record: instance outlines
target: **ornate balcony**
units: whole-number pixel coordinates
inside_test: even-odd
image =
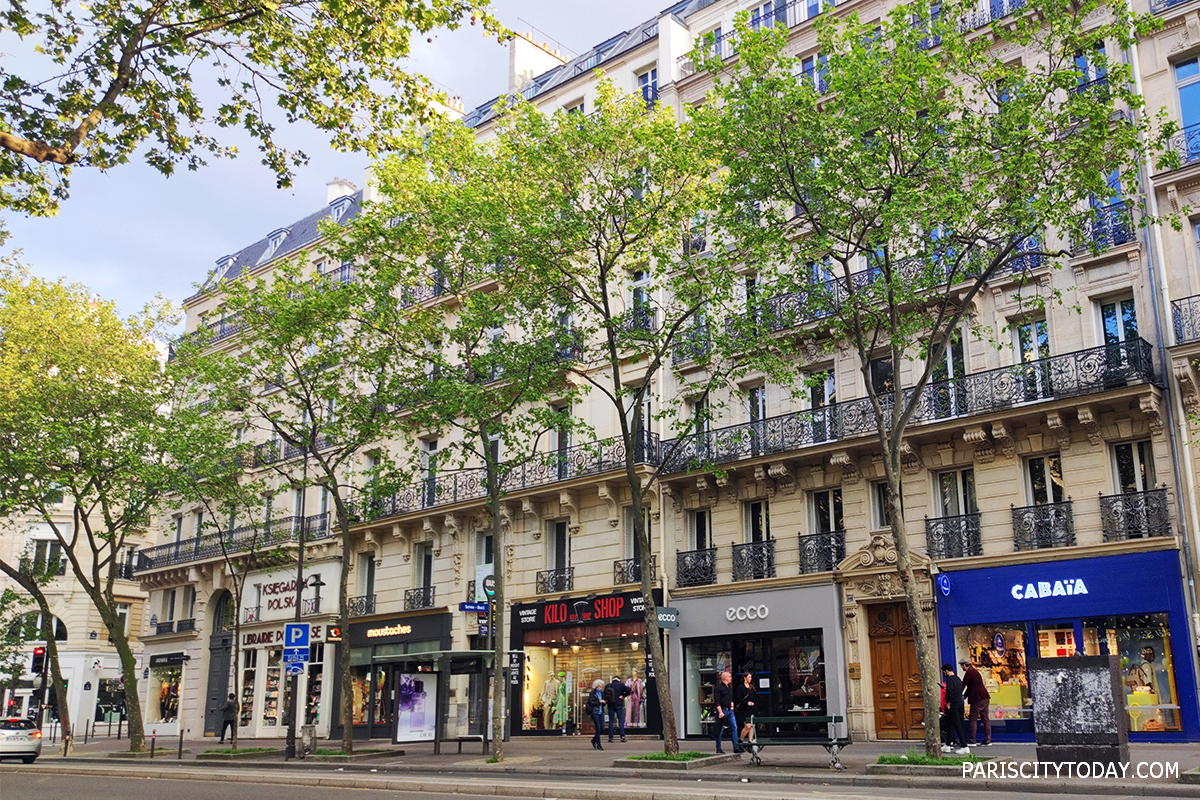
[[[676,578],[676,584],[679,588],[694,586],[711,585],[716,583],[716,548],[711,548],[686,551],[677,551]]]
[[[909,423],[915,426],[945,419],[1011,409],[1028,404],[1104,392],[1133,384],[1156,384],[1150,344],[1140,338],[931,383],[924,388]],[[789,452],[821,443],[841,441],[875,434],[876,422],[869,398],[861,398],[833,405],[715,429],[670,440],[662,444],[663,474],[672,474],[779,453]],[[891,414],[890,403],[884,397],[885,413]]]
[[[674,346],[672,353],[672,364],[676,366],[686,363],[700,360],[709,353],[711,346],[711,339],[707,326],[695,326],[681,332]]]
[[[1075,546],[1076,545],[1071,500],[1064,502],[1012,508],[1012,514],[1015,550],[1021,551]]]
[[[799,569],[801,574],[833,571],[845,557],[845,530],[838,530],[830,532],[799,536]]]
[[[195,618],[188,618],[186,619],[181,619],[176,622],[176,632],[182,633],[183,632],[190,632],[195,631]]]
[[[1190,0],[1150,0],[1149,7],[1152,14],[1161,14],[1168,10],[1184,4]]]
[[[656,325],[656,314],[653,307],[646,305],[638,305],[613,318],[613,325],[616,330],[623,333],[647,332],[655,330]]]
[[[761,579],[775,577],[775,565],[774,540],[767,541],[732,545],[733,565],[733,581],[739,581]]]
[[[641,584],[642,574],[640,558],[625,559],[615,560],[613,566],[613,585]],[[652,576],[652,583],[657,572],[657,556],[652,554],[650,559]]]
[[[225,555],[254,551],[263,552],[288,543],[299,542],[300,526],[296,517],[284,517],[262,525],[250,525],[206,535],[199,537],[138,550],[132,569],[136,573],[175,565],[222,558]],[[305,517],[305,541],[324,538],[331,534],[327,514]]]
[[[982,545],[979,513],[957,516],[925,519],[928,555],[933,560],[982,555]]]
[[[1075,244],[1072,251],[1074,255],[1082,255],[1090,252],[1094,249],[1102,251],[1134,241],[1136,236],[1136,230],[1133,224],[1131,206],[1127,200],[1108,205],[1096,207],[1090,210],[1091,217],[1088,221],[1084,240]]]
[[[573,446],[560,451],[541,454],[532,461],[504,465],[501,489],[505,494],[586,476],[625,469],[625,451],[624,442],[618,436],[610,439]],[[420,510],[462,502],[487,498],[486,470],[479,468],[438,474],[431,479],[426,479],[389,497],[350,504],[352,517],[360,522],[392,517]],[[658,465],[660,456],[658,435],[644,432],[636,445],[635,462],[641,464]]]
[[[302,615],[315,615],[320,613],[321,601],[320,597],[302,599]]]
[[[1136,493],[1127,493],[1099,497],[1104,542],[1170,536],[1171,530],[1166,489],[1160,489]]]
[[[254,448],[254,467],[260,467],[280,462],[285,462],[302,457],[305,453],[305,449],[294,445],[275,441],[258,444]],[[332,446],[336,443],[332,437],[326,436],[319,436],[315,444],[317,449],[325,449]]]
[[[573,591],[574,566],[558,569],[551,569],[537,572],[535,590],[539,594],[544,594]]]
[[[347,603],[350,618],[374,615],[376,606],[376,594],[369,594],[367,595],[357,596],[348,598]]]
[[[243,624],[260,622],[262,618],[261,615],[261,606],[256,606],[254,607],[244,607],[243,609],[242,620]]]
[[[430,586],[405,590],[404,602],[405,610],[416,610],[434,608],[435,587]]]
[[[166,635],[175,633],[175,621],[171,620],[167,621],[160,621],[155,624],[155,629],[154,633],[156,636],[161,635]]]
[[[1172,302],[1172,310],[1175,344],[1181,344],[1200,341],[1200,294]]]

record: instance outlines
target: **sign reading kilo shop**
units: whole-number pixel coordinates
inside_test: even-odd
[[[643,594],[636,592],[629,592],[586,598],[576,598],[553,600],[542,603],[517,604],[513,610],[520,626],[528,628],[598,624],[616,622],[644,622],[645,604]]]

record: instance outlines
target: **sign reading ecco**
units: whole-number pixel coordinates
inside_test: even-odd
[[[768,618],[769,610],[765,604],[754,606],[749,606],[731,607],[727,609],[726,614],[727,621],[742,621]]]

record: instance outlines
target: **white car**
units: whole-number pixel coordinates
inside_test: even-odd
[[[20,758],[25,764],[32,764],[41,753],[42,745],[42,732],[36,729],[34,721],[22,718],[0,718],[0,759],[9,758]]]

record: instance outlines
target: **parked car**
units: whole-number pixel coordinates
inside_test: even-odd
[[[13,717],[0,719],[0,759],[9,758],[19,758],[26,764],[33,763],[41,753],[42,745],[42,732],[36,728],[34,720]]]

